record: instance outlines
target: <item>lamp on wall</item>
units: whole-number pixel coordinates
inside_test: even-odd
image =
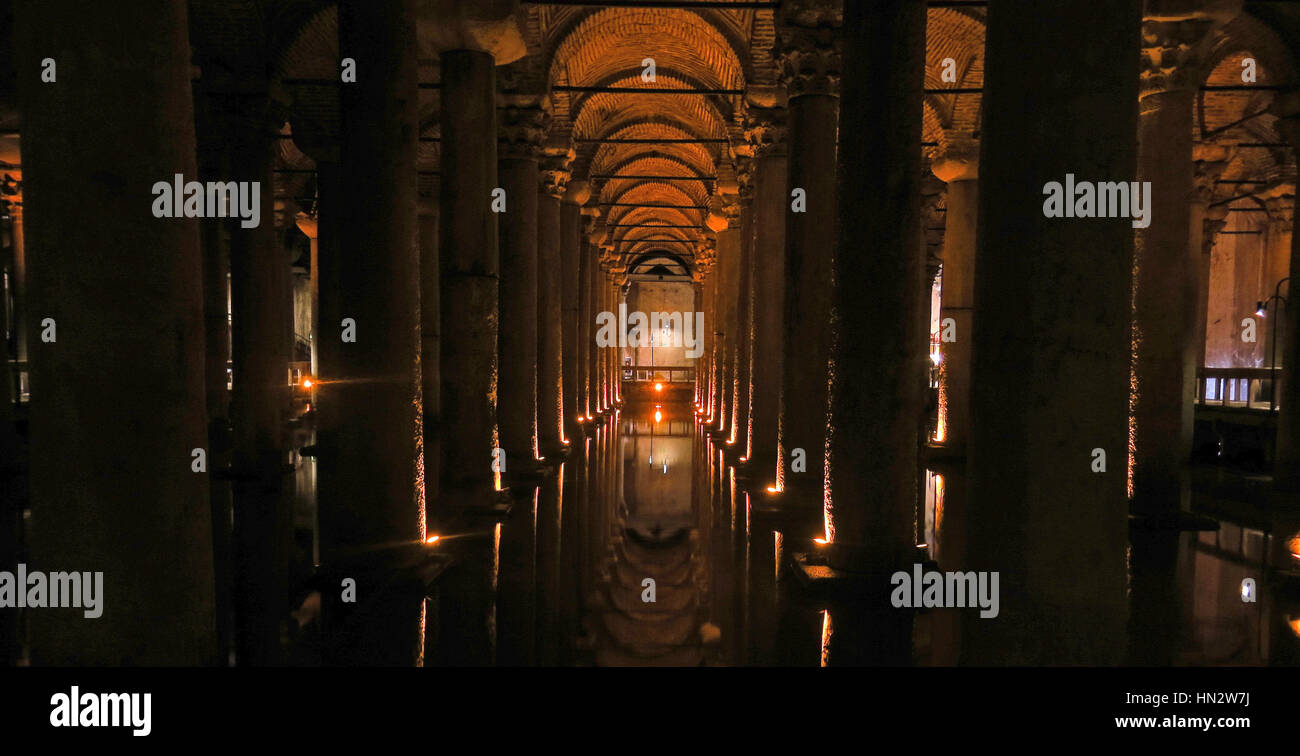
[[[1271,380],[1270,401],[1270,412],[1276,411],[1277,391],[1278,384],[1277,379],[1276,343],[1277,339],[1277,329],[1283,321],[1279,316],[1270,330],[1270,376]],[[1274,294],[1257,303],[1256,314],[1262,317],[1266,315],[1269,302],[1276,300],[1281,307],[1279,312],[1288,306],[1288,299],[1280,294],[1281,287],[1290,281],[1290,275],[1279,280],[1275,286]]]

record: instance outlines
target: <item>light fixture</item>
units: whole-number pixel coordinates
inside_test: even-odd
[[[663,388],[663,387],[662,383],[656,383],[654,388],[656,392],[662,392]]]
[[[942,359],[942,354],[938,351],[933,351],[930,356],[932,363],[937,366],[941,363]]]
[[[1265,317],[1267,310],[1267,302],[1263,301],[1257,301],[1257,306],[1255,314],[1260,317]]]
[[[440,535],[429,535],[425,540],[425,544],[432,544],[440,540]]]

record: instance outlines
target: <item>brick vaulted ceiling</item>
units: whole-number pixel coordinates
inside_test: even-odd
[[[705,206],[721,185],[734,187],[745,140],[746,97],[738,94],[669,95],[555,91],[554,86],[681,88],[735,90],[776,85],[774,10],[767,8],[716,8],[684,9],[518,4],[515,15],[528,55],[497,70],[502,89],[551,94],[550,144],[574,147],[573,180],[612,174],[716,177],[716,181],[593,180],[593,202]],[[304,171],[337,134],[338,87],[300,82],[338,79],[337,5],[319,0],[192,0],[191,31],[195,62],[213,88],[235,85],[259,71],[270,72],[270,90],[286,120],[281,158],[284,168]],[[978,7],[929,9],[926,89],[962,88],[977,91],[949,94],[930,91],[924,99],[923,138],[927,159],[943,153],[956,141],[974,143],[979,137],[983,78],[984,10]],[[1248,11],[1223,28],[1199,59],[1199,80],[1212,85],[1237,82],[1243,57],[1257,58],[1260,84],[1288,85],[1296,82],[1290,38],[1300,31],[1300,11],[1268,9],[1257,15]],[[1233,123],[1268,105],[1272,92],[1207,91],[1198,97],[1197,141],[1274,144],[1282,141],[1268,115]],[[1287,149],[1262,147],[1235,151],[1224,177],[1294,181],[1295,167]],[[433,196],[438,166],[438,89],[421,89],[420,186],[423,195]],[[703,226],[708,209],[604,206],[606,223]],[[280,173],[275,191],[290,216],[300,207],[309,211],[314,186],[309,173]],[[651,237],[704,242],[704,228],[618,229],[614,239]],[[420,66],[421,82],[438,81],[438,60],[426,55]],[[651,242],[615,246],[623,259],[654,249]],[[640,77],[644,58],[654,58],[657,80],[649,85]],[[958,81],[943,81],[939,74],[947,57],[954,60]],[[633,139],[706,139],[703,143],[628,143]],[[673,253],[690,247],[672,245]]]

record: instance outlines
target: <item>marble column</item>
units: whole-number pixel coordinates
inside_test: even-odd
[[[102,571],[101,616],[87,619],[82,608],[46,608],[28,612],[32,664],[65,666],[193,666],[216,663],[213,562],[208,470],[195,472],[192,451],[206,447],[202,274],[197,220],[176,213],[155,217],[155,182],[194,181],[197,175],[187,4],[153,0],[116,6],[52,0],[15,7],[14,42],[21,116],[27,268],[27,337],[31,362],[29,571]],[[74,72],[64,71],[57,84],[41,83],[39,65],[54,49],[72,54]],[[105,123],[113,124],[111,145],[105,142]]]
[[[777,107],[750,106],[746,119],[746,138],[755,153],[753,229],[754,302],[753,389],[751,471],[757,491],[777,485],[777,468],[781,465],[777,450],[780,394],[784,371],[784,327],[785,229],[788,212],[785,109]]]
[[[1195,325],[1199,283],[1197,273],[1200,250],[1189,247],[1190,203],[1193,187],[1193,109],[1197,88],[1186,72],[1180,54],[1199,21],[1185,20],[1163,22],[1149,21],[1143,24],[1143,53],[1151,68],[1143,72],[1139,129],[1139,182],[1150,182],[1151,206],[1144,208],[1150,225],[1136,231],[1133,332],[1134,358],[1131,406],[1133,434],[1131,471],[1133,507],[1138,512],[1175,512],[1188,507],[1187,463],[1190,456],[1196,368]]]
[[[981,309],[973,326],[969,536],[965,569],[1000,573],[1000,612],[995,621],[971,613],[963,624],[962,663],[975,665],[1114,664],[1124,658],[1128,524],[1125,465],[1127,447],[1133,230],[1130,218],[1045,218],[1045,188],[1073,173],[1079,180],[1132,182],[1137,176],[1138,76],[1141,4],[1138,0],[1061,0],[1048,15],[1032,0],[1001,0],[989,17],[980,167],[982,185],[976,255],[975,301],[1014,304]],[[1062,66],[1061,50],[1087,50]]]
[[[538,164],[549,116],[539,96],[500,95],[504,105],[498,112],[500,133],[498,179],[505,192],[505,212],[498,213],[501,266],[499,296],[501,324],[498,347],[500,377],[498,403],[501,447],[506,452],[506,475],[511,478],[538,470],[537,418],[538,414],[538,213]]]
[[[539,305],[541,309],[539,360],[539,411],[542,416],[542,453],[553,462],[565,453],[565,440],[572,442],[576,435],[572,408],[576,401],[572,386],[572,335],[577,306],[575,281],[569,278],[575,260],[570,259],[575,253],[562,245],[560,198],[564,196],[569,176],[567,153],[560,155],[553,150],[544,161],[545,170],[540,175],[538,227],[539,268],[541,275],[539,286]]]
[[[591,197],[590,185],[584,181],[573,181],[568,184],[561,207],[560,222],[560,235],[562,248],[573,251],[569,255],[576,255],[579,281],[584,271],[583,264],[585,257],[585,235],[583,231],[583,205]],[[580,287],[570,290],[570,295],[576,297],[578,308],[574,311],[576,329],[584,328],[582,324],[595,322],[590,313],[589,293]],[[589,388],[585,373],[578,369],[575,374],[574,398],[575,402],[574,418],[586,414]],[[587,342],[575,336],[576,365],[583,365],[587,356]]]
[[[940,318],[941,352],[940,394],[939,405],[942,438],[936,440],[947,456],[963,457],[970,431],[970,379],[971,339],[974,311],[974,272],[978,189],[978,143],[950,146],[948,153],[933,163],[932,173],[947,184],[942,261],[942,281]]]
[[[441,309],[439,243],[440,177],[433,177],[431,188],[419,197],[419,271],[420,367],[421,399],[420,414],[423,463],[424,511],[427,528],[428,514],[434,509],[440,493],[441,441],[440,423],[441,391]],[[314,346],[320,346],[324,343],[318,332]]]
[[[741,158],[737,167],[738,174],[740,215],[740,260],[736,324],[737,338],[737,359],[734,404],[735,408],[730,441],[739,457],[748,460],[751,448],[753,312],[753,286],[754,282],[752,188],[753,160],[748,158]]]
[[[500,265],[496,214],[491,211],[492,191],[498,186],[494,60],[491,52],[463,49],[441,53],[441,209],[440,213],[441,315],[441,494],[461,497],[462,503],[484,503],[493,486],[492,454],[498,440],[497,403],[498,384],[499,280]]]
[[[239,665],[280,665],[280,626],[289,609],[288,562],[292,544],[292,484],[287,475],[286,422],[290,399],[287,375],[294,327],[285,307],[291,300],[290,266],[275,226],[271,173],[274,124],[269,117],[269,100],[245,100],[253,120],[235,125],[236,146],[230,158],[230,180],[260,183],[260,225],[244,229],[240,220],[229,221],[232,391],[230,396],[234,521],[233,535],[235,575],[236,653]]]
[[[413,665],[419,650],[419,600],[389,591],[382,571],[359,572],[354,566],[361,553],[373,554],[376,546],[415,542],[422,536],[416,441],[420,431],[416,408],[420,399],[421,273],[416,165],[419,127],[414,0],[391,0],[379,3],[350,0],[340,5],[339,46],[368,64],[356,82],[342,87],[337,168],[325,160],[317,162],[320,185],[319,239],[321,380],[317,388],[318,490],[322,566],[355,574],[357,602],[344,604],[338,591],[322,592],[329,663]],[[463,71],[444,61],[444,96],[457,103]],[[461,147],[457,128],[443,125],[443,166]],[[495,174],[495,129],[484,130]],[[485,98],[490,126],[493,102],[490,89]],[[489,448],[484,447],[480,465],[487,471]],[[483,191],[482,213],[487,214],[487,190]],[[349,202],[354,193],[365,202]]]
[[[830,331],[832,267],[836,242],[836,163],[840,66],[839,34],[840,10],[837,6],[806,3],[780,7],[774,52],[788,96],[789,154],[787,185],[783,201],[786,214],[784,314],[784,375],[779,429],[784,503],[796,508],[818,508],[822,504]]]

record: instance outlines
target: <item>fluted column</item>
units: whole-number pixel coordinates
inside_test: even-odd
[[[934,175],[947,184],[942,263],[943,269],[940,322],[941,346],[941,367],[939,389],[940,432],[942,436],[936,440],[950,454],[963,457],[970,430],[970,380],[971,338],[974,313],[974,275],[978,187],[978,144],[964,144],[934,162],[932,169]]]
[[[500,133],[498,179],[505,192],[505,212],[498,213],[501,262],[500,301],[501,328],[498,345],[500,383],[498,403],[501,447],[506,451],[507,475],[529,474],[537,469],[538,365],[539,294],[538,279],[538,164],[549,116],[540,95],[500,95],[503,106],[498,112]]]
[[[746,116],[746,138],[755,154],[753,229],[754,305],[753,388],[751,468],[756,490],[776,485],[778,467],[782,464],[777,452],[780,395],[784,372],[784,322],[785,234],[788,211],[785,109],[751,106]]]
[[[836,157],[840,63],[839,37],[840,11],[836,4],[805,3],[780,7],[774,51],[788,96],[789,168],[784,200],[787,221],[785,256],[786,267],[783,380],[779,442],[786,502],[795,507],[819,507],[822,501],[827,396],[832,270],[836,236]],[[791,463],[800,456],[804,462],[802,472]]]
[[[1074,218],[1044,217],[1045,190],[1071,173],[1080,180],[1130,182],[1136,178],[1137,78],[1141,16],[1140,0],[1060,0],[1047,15],[1034,0],[1000,0],[989,15],[980,168],[982,186],[976,257],[975,301],[1014,304],[981,308],[973,326],[969,535],[966,569],[1000,573],[1000,613],[995,620],[969,615],[963,623],[963,664],[1117,664],[1125,644],[1128,525],[1124,459],[1127,446],[1133,228],[1129,218]],[[1089,555],[1088,559],[1062,559],[1063,533],[1071,553]],[[1088,49],[1062,65],[1061,49]],[[1066,123],[1087,123],[1087,129],[1061,130]]]
[[[21,144],[28,271],[27,334],[31,362],[29,571],[102,571],[101,617],[88,619],[80,607],[29,611],[32,664],[72,666],[191,666],[215,663],[213,563],[208,475],[193,471],[191,450],[206,447],[202,278],[197,220],[151,215],[154,182],[197,177],[187,4],[150,0],[116,6],[52,0],[15,6],[14,44],[23,132]],[[90,62],[56,84],[40,82],[40,62],[53,48]],[[54,319],[54,340],[42,339],[46,318]],[[105,124],[112,124],[111,145],[105,141]]]

